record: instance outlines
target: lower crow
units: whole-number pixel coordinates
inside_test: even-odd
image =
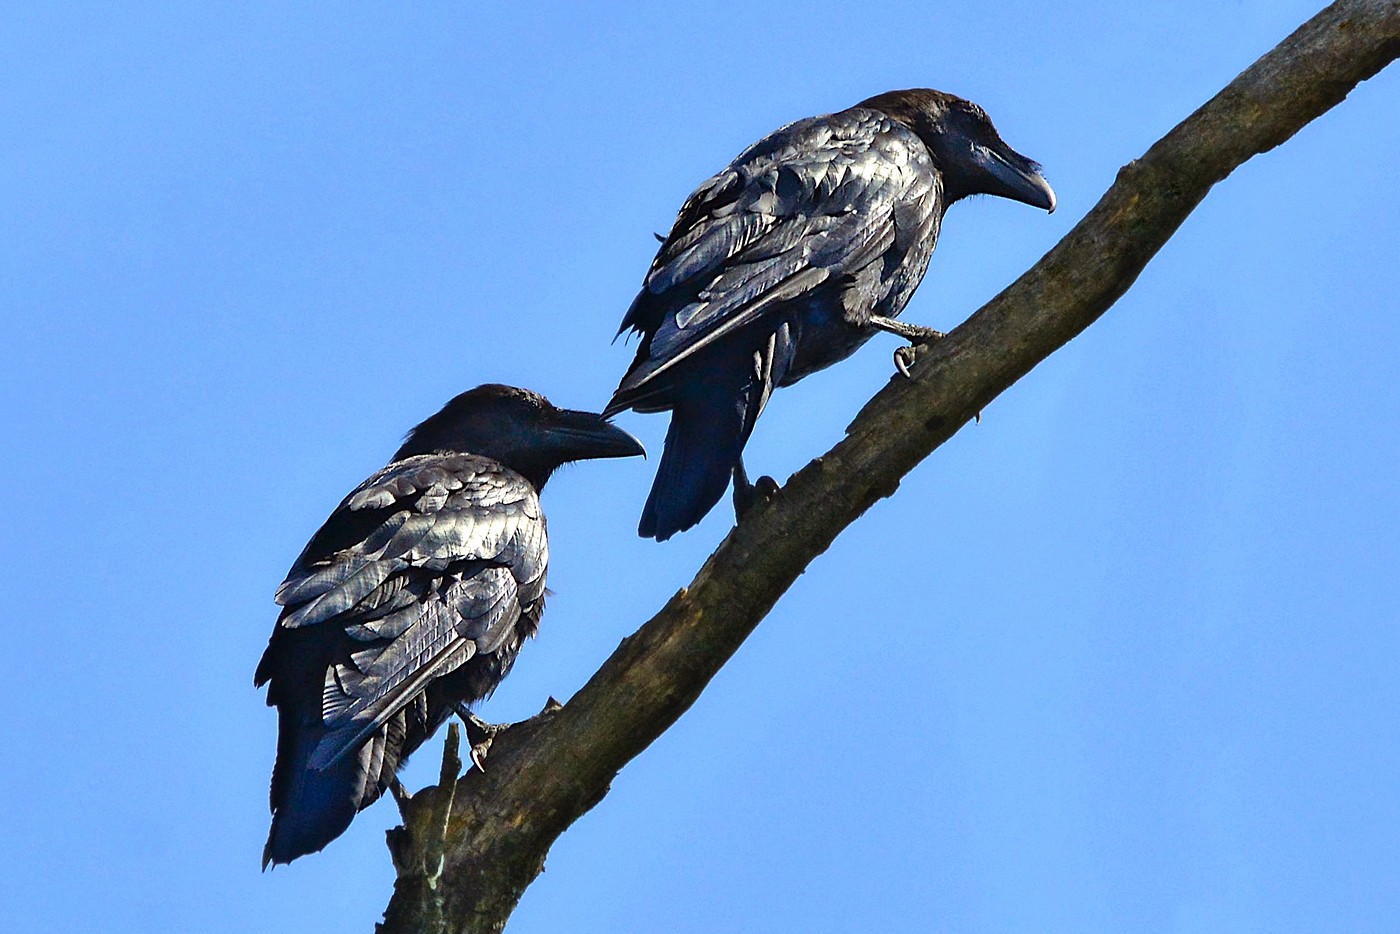
[[[453,712],[489,695],[509,672],[524,640],[535,634],[543,610],[549,546],[538,494],[554,470],[570,461],[643,454],[640,442],[596,414],[558,409],[536,392],[487,384],[458,396],[410,432],[390,463],[351,491],[307,544],[275,596],[283,609],[256,673],[255,684],[268,686],[267,702],[279,711],[279,742],[271,786],[272,827],[263,855],[264,867],[320,850],[393,783],[396,770]]]

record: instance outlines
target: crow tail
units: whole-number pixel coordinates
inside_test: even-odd
[[[263,854],[263,866],[287,863],[298,857],[320,850],[346,830],[357,813],[378,799],[392,780],[403,753],[404,717],[393,717],[359,748],[322,770],[309,763],[326,730],[319,717],[298,716],[295,711],[279,710],[279,750],[272,780],[271,797],[273,816],[271,830]]]

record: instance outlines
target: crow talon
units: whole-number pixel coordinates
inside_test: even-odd
[[[906,345],[898,348],[893,352],[894,363],[897,371],[905,378],[912,378],[911,367],[917,360],[919,353],[919,348],[926,345]]]
[[[490,724],[482,720],[460,703],[456,711],[463,723],[467,738],[470,758],[474,766],[480,771],[485,772],[484,762],[495,737],[507,728],[508,724]]]
[[[752,484],[746,483],[735,486],[734,498],[736,517],[741,519],[758,504],[771,500],[779,489],[778,483],[770,476],[761,476]]]

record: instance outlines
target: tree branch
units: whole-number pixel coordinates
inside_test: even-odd
[[[1251,157],[1279,145],[1400,55],[1400,0],[1340,0],[1319,13],[1128,166],[1089,214],[1028,272],[923,355],[911,379],[895,378],[863,408],[839,444],[795,474],[772,501],[753,510],[708,559],[693,581],[618,649],[573,699],[496,735],[485,773],[473,770],[457,781],[453,796],[429,787],[405,803],[405,824],[393,841],[399,875],[381,932],[500,932],[526,886],[539,874],[552,841],[607,793],[613,776],[681,716],[806,566],[875,501],[894,492],[903,476],[1030,369],[1097,319],[1121,296],[1214,184]],[[443,800],[451,810],[443,839]]]

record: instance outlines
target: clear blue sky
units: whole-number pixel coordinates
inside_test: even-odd
[[[681,199],[746,145],[782,123],[898,87],[932,85],[981,102],[1013,146],[1043,163],[1061,204],[1054,216],[994,198],[957,205],[908,320],[950,329],[1056,242],[1134,156],[1313,12],[1316,0],[1156,3],[715,3],[691,5],[435,4],[11,4],[0,16],[0,291],[7,360],[0,373],[7,650],[0,802],[0,930],[17,931],[368,932],[389,896],[391,803],[377,804],[322,854],[260,874],[275,724],[250,676],[276,615],[270,596],[307,537],[348,489],[384,462],[405,430],[458,391],[491,380],[528,385],[571,407],[601,407],[632,355],[609,341]],[[1399,70],[1392,68],[1288,143],[1219,186],[1107,317],[1004,395],[819,558],[687,716],[618,778],[611,795],[561,840],[515,916],[511,932],[1390,931],[1400,916],[1400,527],[1400,344]],[[545,491],[553,539],[552,598],[542,632],[484,714],[513,720],[567,696],[693,572],[729,527],[726,510],[662,547],[634,537],[665,419],[625,415],[654,458],[573,467]],[[782,478],[827,448],[890,372],[894,339],[877,339],[848,362],[777,395],[750,445],[750,466]],[[415,787],[436,773],[437,742],[405,774]]]

